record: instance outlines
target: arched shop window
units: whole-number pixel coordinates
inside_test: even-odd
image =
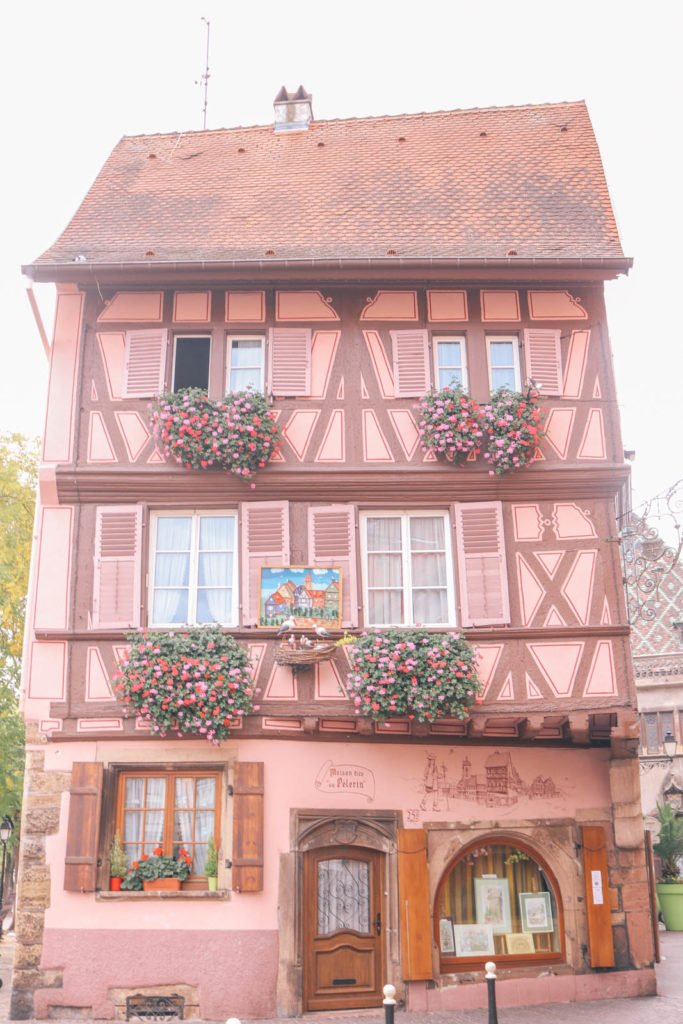
[[[564,952],[562,912],[558,886],[538,855],[525,845],[511,841],[503,842],[496,840],[469,846],[450,866],[441,881],[436,900],[436,934],[440,950],[442,973],[456,972],[494,958],[497,962],[513,965],[528,962],[546,962],[563,959]]]

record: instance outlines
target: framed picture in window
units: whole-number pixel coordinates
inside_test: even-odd
[[[511,931],[511,916],[509,883],[507,878],[474,878],[476,915],[478,924],[490,926],[494,935],[504,934]]]
[[[450,918],[441,918],[439,923],[440,929],[440,947],[442,953],[451,954],[455,953],[455,945],[453,924]]]
[[[259,609],[259,626],[279,628],[286,622],[296,629],[313,629],[317,626],[334,629],[339,628],[341,620],[341,568],[302,566],[273,566],[260,568]]]
[[[520,955],[533,954],[535,950],[533,935],[527,932],[520,932],[518,933],[507,933],[505,936],[506,945],[508,954],[513,955]]]
[[[470,924],[472,925],[453,925],[456,955],[461,957],[494,955],[494,945],[493,932],[490,925]]]
[[[547,892],[519,893],[520,913],[523,931],[533,933],[546,933],[553,932],[554,928],[552,914],[550,894]]]

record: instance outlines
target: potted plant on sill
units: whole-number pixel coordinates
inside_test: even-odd
[[[666,929],[672,931],[683,931],[683,880],[680,875],[679,862],[683,855],[683,817],[677,816],[675,809],[667,803],[657,805],[657,816],[660,826],[659,834],[652,848],[661,860],[662,876],[656,887],[659,904]]]
[[[116,832],[110,848],[110,891],[120,891],[122,882],[129,869],[127,857],[122,847],[120,837],[118,832]]]
[[[217,853],[214,841],[213,836],[210,836],[208,841],[207,854],[205,865],[205,873],[207,877],[208,887],[209,891],[216,891],[218,880],[218,864]]]
[[[181,847],[177,852],[176,856],[165,855],[161,847],[156,847],[151,856],[143,853],[138,861],[134,861],[131,867],[120,885],[123,890],[146,891],[169,890],[180,890],[181,882],[186,879],[190,872],[192,860],[188,852]]]

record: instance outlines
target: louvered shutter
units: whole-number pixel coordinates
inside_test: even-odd
[[[260,762],[236,762],[234,766],[233,793],[233,834],[232,889],[241,892],[258,892],[263,890],[264,858],[264,764]]]
[[[503,527],[502,506],[500,502],[455,504],[456,527],[462,622],[464,626],[484,625],[506,623],[510,622],[509,601]]]
[[[408,829],[398,828],[397,833],[397,854],[402,975],[404,980],[429,980],[433,978],[432,957],[432,935],[427,867],[427,834],[425,829]]]
[[[92,892],[96,886],[101,801],[103,778],[103,764],[96,762],[75,762],[72,769],[65,863],[64,890],[79,892]]]
[[[341,626],[346,627],[358,625],[355,511],[353,506],[340,504],[334,505],[309,507],[308,522],[309,552],[309,562],[311,566],[339,566],[341,570],[341,588],[342,604]]]
[[[141,540],[142,510],[140,506],[101,506],[96,509],[95,559],[92,624],[96,628],[128,628],[140,624],[141,563]]]
[[[285,396],[296,397],[310,395],[311,365],[311,330],[306,328],[277,328],[271,329],[269,351],[270,383],[269,390],[275,396]]]
[[[429,390],[430,379],[428,335],[427,330],[401,330],[390,332],[392,340],[395,397],[419,397]]]
[[[128,398],[149,397],[162,393],[164,389],[168,332],[164,329],[149,329],[151,330],[128,331],[126,335],[126,348],[123,389],[123,397]]]
[[[245,503],[242,507],[242,621],[244,625],[253,625],[258,623],[260,566],[289,565],[290,558],[289,537],[289,504],[286,500],[281,502]]]
[[[548,395],[560,395],[562,391],[562,376],[560,334],[560,329],[525,329],[524,336],[527,375],[537,386],[542,393]]]

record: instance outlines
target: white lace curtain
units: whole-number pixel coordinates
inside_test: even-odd
[[[367,934],[370,930],[369,866],[367,862],[348,859],[334,859],[318,862],[318,934],[328,934],[335,931],[348,929]]]
[[[447,580],[444,518],[440,516],[388,516],[367,518],[367,563],[369,610],[370,622],[375,625],[438,624],[448,622]]]
[[[157,519],[153,612],[153,622],[160,624],[182,624],[190,621],[227,623],[231,620],[234,546],[234,519],[230,517],[203,516],[199,518],[199,537],[193,540],[193,518],[172,516]],[[192,586],[196,586],[196,607],[190,607],[190,594]],[[196,554],[193,560],[193,548]]]

